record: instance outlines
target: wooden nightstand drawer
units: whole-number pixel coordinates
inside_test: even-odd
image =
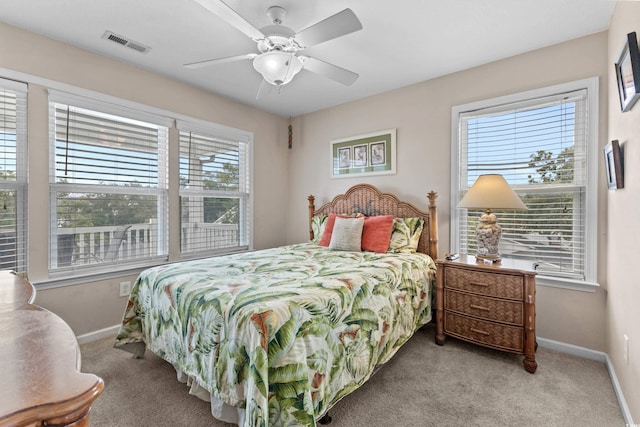
[[[474,295],[453,290],[445,289],[445,309],[450,310],[488,320],[497,321],[518,326],[523,326],[523,303],[519,301],[504,300]]]
[[[447,287],[489,296],[523,301],[523,277],[520,275],[502,274],[490,273],[460,268],[446,268],[444,281],[445,280]]]
[[[502,325],[459,315],[449,312],[445,312],[444,327],[444,333],[477,343],[481,343],[485,345],[501,349],[518,353],[523,353],[524,345],[523,329],[520,327]]]

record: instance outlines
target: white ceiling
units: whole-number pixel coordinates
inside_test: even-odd
[[[268,7],[275,5],[284,7],[288,13],[285,25],[297,32],[347,7],[353,10],[364,26],[361,30],[306,49],[303,53],[358,73],[360,77],[352,86],[345,86],[303,69],[293,81],[279,90],[265,83],[260,91],[261,79],[249,60],[215,65],[195,70],[185,69],[182,64],[209,59],[258,52],[254,41],[192,0],[1,0],[0,21],[176,79],[285,117],[295,116],[383,92],[607,29],[615,4],[614,0],[300,0],[224,0],[227,4],[258,29],[271,24],[265,13]],[[152,48],[144,55],[101,38],[106,29]]]

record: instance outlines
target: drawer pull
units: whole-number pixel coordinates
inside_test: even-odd
[[[484,311],[488,312],[491,310],[487,307],[485,307],[473,304],[470,304],[470,308]]]
[[[475,286],[488,287],[489,285],[489,284],[477,282],[469,282],[470,285]]]
[[[480,330],[474,328],[470,328],[470,331],[473,332],[483,335],[488,336],[489,334],[488,332]]]

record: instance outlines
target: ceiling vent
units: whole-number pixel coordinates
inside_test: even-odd
[[[141,53],[147,53],[151,48],[135,41],[129,39],[123,36],[119,35],[107,30],[103,35],[102,38],[132,49]]]

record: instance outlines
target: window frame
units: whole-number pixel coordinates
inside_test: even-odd
[[[176,120],[178,147],[178,158],[180,158],[180,132],[193,132],[210,138],[237,142],[246,145],[246,160],[238,166],[245,171],[240,173],[240,187],[246,189],[245,191],[229,192],[222,192],[214,190],[190,189],[183,189],[178,180],[179,193],[178,197],[179,215],[182,215],[181,197],[210,197],[235,195],[239,200],[244,200],[245,208],[242,214],[244,225],[239,224],[239,240],[247,243],[236,247],[207,250],[183,251],[180,244],[179,251],[180,260],[203,258],[204,257],[253,250],[253,169],[253,135],[248,132],[196,119]],[[181,243],[183,239],[181,225],[178,236]],[[178,160],[177,173],[180,174],[180,165]]]
[[[13,92],[16,96],[16,116],[18,115],[20,107],[19,104],[21,102],[25,109],[21,111],[23,120],[18,122],[18,117],[16,117],[16,177],[15,181],[0,181],[0,190],[15,191],[15,206],[16,210],[15,214],[16,226],[16,273],[26,275],[29,267],[28,262],[29,259],[27,251],[28,241],[28,212],[27,203],[28,181],[28,129],[27,125],[28,119],[28,84],[23,82],[8,79],[4,78],[0,78],[0,89]]]
[[[597,238],[598,158],[599,85],[597,76],[585,79],[473,102],[451,107],[451,165],[450,210],[451,214],[450,229],[450,245],[452,253],[460,251],[460,231],[459,226],[460,214],[457,205],[461,197],[460,190],[460,173],[462,145],[460,119],[461,114],[472,111],[487,110],[509,104],[524,102],[571,91],[586,90],[587,94],[586,154],[585,211],[584,231],[585,235],[584,268],[585,280],[570,279],[550,276],[539,273],[537,277],[538,284],[570,289],[593,292],[599,287],[597,280]]]
[[[168,166],[169,148],[169,134],[174,121],[164,116],[130,107],[126,101],[99,99],[51,90],[48,97],[49,125],[49,202],[50,218],[48,232],[49,237],[48,264],[49,278],[56,279],[92,276],[113,272],[115,264],[118,272],[144,268],[164,263],[169,260],[169,229],[168,206],[169,170]],[[164,128],[164,147],[159,147],[158,160],[158,186],[150,189],[131,188],[127,190],[114,186],[108,186],[106,191],[103,186],[84,184],[62,184],[56,182],[55,127],[55,104],[62,104],[148,123]],[[57,266],[57,250],[53,250],[57,243],[52,240],[57,237],[56,200],[56,193],[72,191],[87,193],[99,193],[102,187],[104,193],[112,194],[153,195],[157,196],[158,236],[158,250],[156,255],[135,259],[104,263],[95,263],[79,266]]]

